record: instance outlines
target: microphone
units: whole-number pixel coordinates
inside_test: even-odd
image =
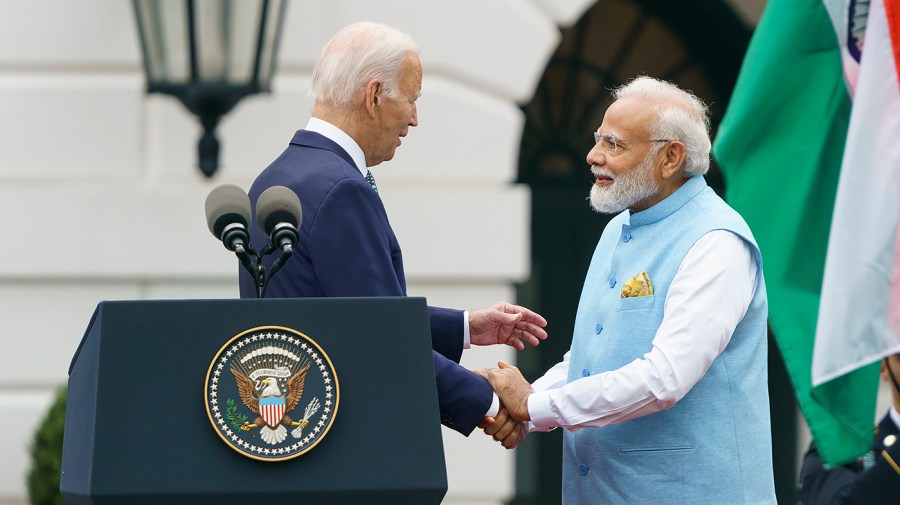
[[[257,201],[256,220],[271,242],[259,253],[250,246],[248,227],[251,220],[251,207],[249,198],[246,192],[236,185],[226,184],[214,188],[207,197],[205,204],[205,211],[209,230],[217,239],[221,240],[226,248],[236,254],[241,264],[254,280],[258,298],[264,297],[269,280],[279,271],[290,258],[299,239],[299,229],[302,214],[300,200],[292,190],[283,186],[270,187],[262,193]],[[275,250],[280,250],[281,254],[272,264],[268,274],[261,258]]]
[[[267,189],[262,193],[257,201],[256,212],[256,221],[265,234],[270,237],[272,247],[289,255],[299,239],[298,230],[302,221],[301,203],[297,195],[290,189],[284,186],[274,186]]]
[[[240,255],[244,254],[249,240],[248,227],[251,217],[251,210],[249,196],[237,185],[225,184],[214,188],[207,197],[205,204],[205,210],[208,227],[210,231],[217,239],[221,240],[226,248]]]

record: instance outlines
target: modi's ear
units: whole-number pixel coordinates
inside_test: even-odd
[[[370,117],[374,119],[376,112],[376,107],[379,107],[383,98],[382,94],[383,90],[382,81],[372,79],[366,85],[364,98],[367,112]]]
[[[664,157],[661,169],[661,175],[665,178],[669,178],[681,172],[685,163],[686,147],[681,141],[670,141],[664,148],[662,153]]]

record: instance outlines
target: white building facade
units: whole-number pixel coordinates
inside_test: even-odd
[[[143,70],[131,1],[7,0],[0,5],[0,214],[5,222],[0,232],[0,335],[4,357],[0,373],[0,504],[27,503],[25,484],[32,433],[52,400],[54,390],[66,381],[68,365],[96,304],[102,300],[237,297],[236,260],[208,233],[202,209],[207,192],[218,183],[232,183],[248,188],[255,175],[285,148],[294,131],[305,126],[312,103],[306,94],[313,64],[322,46],[339,28],[359,20],[383,21],[408,33],[419,43],[424,70],[422,97],[418,103],[420,126],[411,130],[394,159],[372,170],[402,246],[410,294],[428,297],[430,304],[472,309],[515,297],[514,284],[529,278],[530,193],[527,187],[515,184],[524,116],[518,104],[528,102],[559,40],[559,27],[573,24],[595,0],[508,0],[435,2],[416,0],[294,0],[288,5],[272,94],[246,98],[220,123],[220,168],[215,180],[205,180],[196,167],[196,142],[201,132],[196,120],[172,97],[145,94]],[[514,455],[478,432],[467,439],[444,429],[449,485],[446,503],[497,504],[514,493]],[[498,359],[516,360],[512,350],[483,348],[467,351],[463,364],[472,367],[494,366]]]

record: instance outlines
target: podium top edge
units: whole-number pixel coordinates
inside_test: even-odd
[[[218,299],[150,299],[128,300],[103,300],[98,303],[70,362],[67,375],[71,375],[80,354],[95,324],[99,324],[104,318],[104,313],[108,310],[119,312],[115,309],[141,306],[147,307],[151,306],[180,305],[197,303],[230,305],[233,311],[235,305],[253,305],[288,306],[292,304],[302,304],[308,306],[313,306],[352,304],[363,302],[383,307],[392,306],[409,306],[425,308],[427,304],[425,297],[417,297],[398,296],[394,297],[347,297],[271,298],[255,299],[230,298]]]

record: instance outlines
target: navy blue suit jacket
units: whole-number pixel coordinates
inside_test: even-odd
[[[339,297],[406,296],[406,285],[400,247],[378,193],[369,185],[348,154],[334,142],[315,132],[301,130],[296,133],[287,149],[257,177],[248,194],[253,205],[264,190],[275,185],[287,186],[299,196],[303,208],[299,242],[292,257],[268,285],[266,297]],[[433,357],[442,424],[468,436],[483,418],[492,400],[492,389],[486,380],[458,365],[463,345],[463,311],[429,307]],[[255,297],[256,289],[249,275],[240,271],[241,297]],[[261,250],[268,240],[256,224],[251,227],[251,243],[255,250]],[[266,258],[268,269],[274,259],[273,255]]]

